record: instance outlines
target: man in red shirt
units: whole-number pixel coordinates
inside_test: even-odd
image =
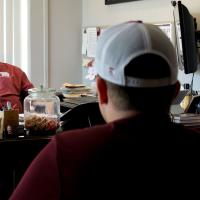
[[[83,129],[67,131],[56,135],[34,160],[24,175],[10,199],[11,200],[56,200],[60,199],[73,200],[83,199],[87,200],[118,199],[161,199],[184,195],[191,185],[199,186],[200,134],[185,127],[172,122],[170,118],[170,106],[179,91],[180,85],[177,78],[178,70],[177,59],[175,50],[169,39],[159,28],[154,25],[138,22],[127,22],[108,28],[99,36],[94,66],[97,72],[96,82],[99,106],[103,117],[107,123],[105,124]]]
[[[11,102],[11,106],[15,109],[18,109],[20,113],[23,112],[22,102],[24,97],[28,94],[28,89],[32,88],[34,87],[32,83],[29,80],[25,73],[18,67],[14,66],[10,64],[0,62],[0,101],[1,105],[6,105],[6,102],[9,101]]]

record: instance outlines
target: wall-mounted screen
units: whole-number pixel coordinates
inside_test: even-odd
[[[105,0],[105,5],[115,4],[120,3],[122,3],[134,1],[139,1],[137,0]]]
[[[178,60],[180,68],[184,70],[185,74],[193,73],[197,70],[198,62],[198,54],[197,47],[196,34],[195,36],[196,31],[195,22],[193,17],[190,13],[186,6],[181,3],[181,1],[176,2],[178,3],[174,2],[174,18],[176,38],[176,43],[178,58]]]

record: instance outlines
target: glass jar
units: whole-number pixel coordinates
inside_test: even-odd
[[[58,97],[55,94],[56,91],[54,89],[46,88],[46,89],[41,86],[39,89],[35,88],[29,90],[29,94],[24,100],[24,116],[25,128],[29,133],[31,135],[44,135],[55,134],[58,127],[59,127],[60,105],[60,101]]]

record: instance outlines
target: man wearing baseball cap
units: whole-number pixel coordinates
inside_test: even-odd
[[[199,170],[200,134],[170,121],[170,106],[179,91],[180,84],[177,78],[178,71],[176,54],[173,46],[165,34],[157,26],[140,22],[126,22],[109,28],[103,32],[98,41],[95,63],[95,68],[97,73],[96,82],[99,106],[103,117],[107,123],[105,124],[83,129],[69,131],[58,134],[51,141],[34,160],[11,197],[10,200],[35,199],[39,200],[48,199],[125,199],[160,197],[158,199],[177,194],[184,194],[193,183],[193,179],[198,186]]]

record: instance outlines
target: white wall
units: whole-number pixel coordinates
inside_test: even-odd
[[[83,27],[94,26],[107,26],[115,24],[129,20],[142,20],[146,22],[158,23],[161,22],[173,22],[173,8],[171,4],[171,0],[143,0],[118,4],[109,5],[105,5],[105,0],[83,0],[83,20],[82,18]],[[200,0],[182,0],[181,2],[187,7],[192,15],[197,18],[198,26],[200,31]],[[179,77],[181,83],[191,83],[191,75],[186,75],[180,70]],[[200,90],[200,72],[196,72],[194,78],[194,90]]]
[[[171,4],[171,0],[142,0],[117,4],[109,5],[105,5],[105,0],[83,0],[83,26],[95,26],[110,25],[118,23],[129,20],[142,20],[146,22],[166,22],[173,21],[173,8]],[[192,15],[196,16],[200,27],[200,0],[181,0],[182,3],[187,6]]]
[[[35,1],[30,1],[30,48],[31,46],[30,53],[30,73],[31,77],[30,78],[34,85],[37,87],[41,84],[43,84],[44,78],[44,73],[43,69],[44,65],[44,38],[43,31],[44,27],[43,14],[43,1],[41,0],[33,0]]]
[[[47,87],[60,88],[64,82],[69,82],[74,83],[82,82],[81,55],[81,38],[82,16],[82,0],[36,0],[32,1],[30,0],[30,20],[31,24],[30,29],[31,62],[31,80],[37,88],[40,84],[44,84],[44,80],[46,76],[47,82]],[[45,14],[45,6],[44,2],[48,3],[47,13],[48,17],[46,22],[44,18]],[[48,75],[44,68],[47,63],[48,70]],[[46,37],[45,34],[45,27],[48,28]],[[48,39],[48,44],[45,43],[46,39]],[[45,49],[45,45],[47,45],[48,49]],[[47,55],[47,62],[45,59]]]
[[[48,87],[52,87],[57,88],[61,87],[62,83],[67,82],[77,83],[82,81],[81,54],[81,28],[89,26],[98,26],[111,25],[128,20],[136,19],[140,19],[147,22],[166,22],[173,21],[173,13],[172,15],[173,8],[171,5],[171,0],[143,0],[106,6],[104,3],[105,0],[48,0],[48,39],[48,67],[49,71],[48,78]],[[44,0],[37,0],[31,1],[31,14],[30,19],[31,23],[30,32],[31,60],[31,81],[37,86],[44,81],[45,74],[44,65],[45,64],[44,45],[45,38],[44,37],[44,31],[45,23],[43,19],[44,11]],[[200,0],[181,0],[189,9],[192,15],[196,17],[200,28]],[[182,83],[191,82],[191,75],[187,75],[187,76],[180,72],[180,79]],[[200,81],[199,74],[196,72],[194,79],[194,89],[200,89]]]
[[[82,83],[81,58],[81,41],[82,19],[82,0],[49,0],[49,62],[50,72],[49,76],[50,82],[49,81],[50,86],[55,87],[60,87],[64,82],[77,83]]]

